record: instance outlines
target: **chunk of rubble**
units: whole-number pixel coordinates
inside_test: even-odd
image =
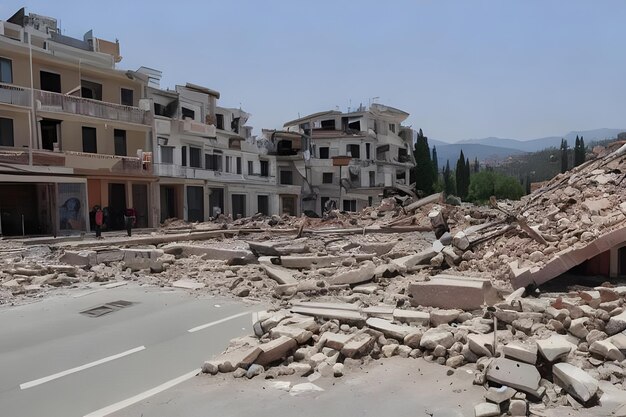
[[[503,353],[505,357],[527,363],[531,364],[535,364],[537,360],[537,345],[534,341],[530,343],[524,343],[519,341],[515,341],[509,343],[503,347]]]
[[[330,283],[335,285],[346,284],[356,284],[366,282],[371,280],[374,276],[375,270],[376,268],[373,262],[367,260],[361,267],[354,269],[349,270],[335,275],[329,279]]]
[[[554,362],[562,358],[567,357],[571,350],[576,348],[576,346],[569,342],[565,337],[558,335],[553,335],[546,339],[536,341],[538,350],[548,362]]]
[[[607,323],[605,328],[605,332],[609,335],[613,335],[621,332],[626,330],[626,309],[625,311],[616,316],[612,316]]]
[[[497,404],[500,404],[511,399],[515,395],[517,391],[514,389],[504,385],[500,387],[490,387],[485,394],[485,399],[490,402]]]
[[[262,351],[259,347],[251,347],[247,348],[237,349],[236,350],[220,355],[214,359],[205,362],[203,366],[203,372],[213,374],[218,370],[223,373],[232,372],[238,368],[248,368],[251,364],[255,362]]]
[[[396,325],[389,321],[383,319],[377,318],[368,318],[366,322],[368,326],[381,332],[386,336],[393,338],[397,340],[403,340],[405,336],[412,332],[412,327]]]
[[[200,256],[206,259],[229,261],[236,259],[242,259],[248,262],[251,262],[256,259],[251,251],[245,250],[193,245],[170,244],[163,247],[163,251],[168,254],[170,254],[187,257],[192,256]]]
[[[176,281],[172,283],[172,287],[179,288],[195,290],[200,289],[205,287],[206,285],[205,283],[201,283],[187,279],[182,279]]]
[[[255,362],[263,366],[270,364],[286,357],[288,353],[296,349],[297,347],[297,343],[295,339],[287,336],[280,336],[280,337],[269,342],[259,345],[260,352]]]
[[[533,365],[504,358],[495,358],[489,365],[486,372],[486,379],[493,382],[504,385],[523,391],[532,395],[539,396],[539,384],[541,377],[537,369]]]
[[[363,309],[361,311],[369,317],[375,317],[387,320],[393,320],[394,316],[395,306],[387,305],[377,305],[375,306],[370,306]]]
[[[598,390],[598,381],[583,370],[577,367],[567,363],[560,363],[553,365],[552,370],[555,383],[564,389],[575,398],[584,403],[588,402],[591,398],[595,396]]]
[[[363,242],[359,244],[362,252],[367,253],[373,253],[379,256],[389,253],[396,245],[399,242],[395,241],[391,241],[389,242]]]
[[[295,339],[298,344],[303,344],[307,342],[312,337],[313,333],[307,330],[293,326],[278,325],[270,331],[270,337],[275,339],[280,337],[285,336]]]
[[[355,336],[351,334],[345,334],[328,332],[324,332],[320,337],[319,341],[322,345],[336,350],[341,351],[345,345],[347,343]]]
[[[429,328],[422,336],[420,342],[420,347],[430,350],[435,349],[439,344],[447,349],[451,347],[454,343],[454,338],[451,332],[444,329],[438,328]]]
[[[274,280],[279,284],[286,285],[293,285],[299,282],[293,277],[293,273],[289,270],[278,266],[270,265],[262,265],[262,267],[270,278]]]
[[[623,361],[625,358],[624,354],[612,343],[610,339],[606,339],[593,342],[589,347],[589,351],[593,354],[597,355],[607,360],[614,361]]]
[[[491,357],[494,353],[494,336],[493,331],[492,333],[482,334],[471,334],[467,336],[468,344],[470,350],[479,357],[484,356]]]
[[[358,334],[353,337],[346,343],[344,345],[341,350],[341,354],[347,358],[358,358],[366,355],[370,352],[374,345],[375,341],[373,337],[369,335],[361,333],[363,334]]]
[[[430,321],[430,315],[428,312],[424,312],[411,310],[400,309],[396,308],[393,312],[393,317],[396,321],[405,323],[414,324],[425,326],[428,326]]]
[[[465,310],[471,310],[480,309],[482,305],[494,305],[497,296],[489,280],[475,278],[454,276],[450,275],[437,275],[429,281],[423,282],[417,282],[409,284],[409,291],[412,296],[410,303],[415,306],[426,306],[437,307],[445,309],[459,308]]]
[[[324,389],[310,382],[302,383],[292,386],[289,392],[290,395],[295,396],[304,394],[312,392],[320,392],[324,391]]]
[[[448,324],[452,322],[457,319],[462,312],[461,310],[453,309],[435,309],[430,312],[430,322],[433,327],[436,327],[442,324]]]
[[[415,266],[429,262],[437,253],[431,248],[419,253],[412,255],[410,255],[395,259],[392,262],[402,269],[406,270],[415,267]]]
[[[489,417],[500,416],[501,412],[500,411],[500,406],[497,404],[484,402],[486,403],[477,404],[474,408],[474,413],[475,417]]]

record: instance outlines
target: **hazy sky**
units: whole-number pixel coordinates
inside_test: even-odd
[[[123,58],[120,68],[135,69],[143,65],[164,71],[162,88],[192,82],[221,91],[221,106],[241,107],[253,115],[249,122],[256,129],[281,127],[284,122],[305,114],[339,107],[342,111],[379,96],[377,101],[410,112],[407,124],[420,128],[431,138],[449,140],[495,136],[524,139],[563,134],[571,130],[626,127],[626,31],[624,27],[626,1],[533,0],[453,1],[328,1],[324,0],[294,1],[253,0],[247,1],[98,1],[3,0],[0,4],[0,19],[6,19],[24,5],[28,11],[58,18],[64,35],[80,37],[92,27],[97,37],[120,40]]]

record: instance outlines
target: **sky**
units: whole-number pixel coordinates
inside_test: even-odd
[[[626,127],[626,31],[622,22],[626,12],[625,1],[533,0],[479,0],[347,1],[315,0],[147,1],[3,0],[0,6],[0,19],[5,20],[24,5],[31,12],[58,18],[63,34],[79,38],[92,28],[96,37],[120,41],[123,58],[119,68],[136,69],[143,65],[163,71],[162,88],[190,82],[221,91],[221,107],[240,107],[252,114],[249,123],[258,135],[262,128],[281,128],[284,122],[311,113],[338,108],[343,111],[376,101],[411,113],[405,123],[434,139],[451,141],[492,136],[521,139],[563,135],[572,130]]]

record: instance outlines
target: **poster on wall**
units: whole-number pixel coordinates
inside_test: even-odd
[[[73,183],[58,183],[58,190],[59,216],[59,229],[62,231],[85,231],[86,227],[86,222],[84,214],[86,201],[85,194],[85,185]]]

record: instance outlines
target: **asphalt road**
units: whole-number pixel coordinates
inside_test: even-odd
[[[122,286],[123,287],[75,292],[68,296],[54,297],[28,305],[0,309],[0,415],[10,417],[57,416],[61,417],[104,416],[192,377],[206,359],[222,351],[230,339],[251,332],[252,314],[260,308],[222,299],[193,297],[186,292],[155,288]],[[132,304],[98,317],[90,317],[79,312],[119,300],[128,301]]]

